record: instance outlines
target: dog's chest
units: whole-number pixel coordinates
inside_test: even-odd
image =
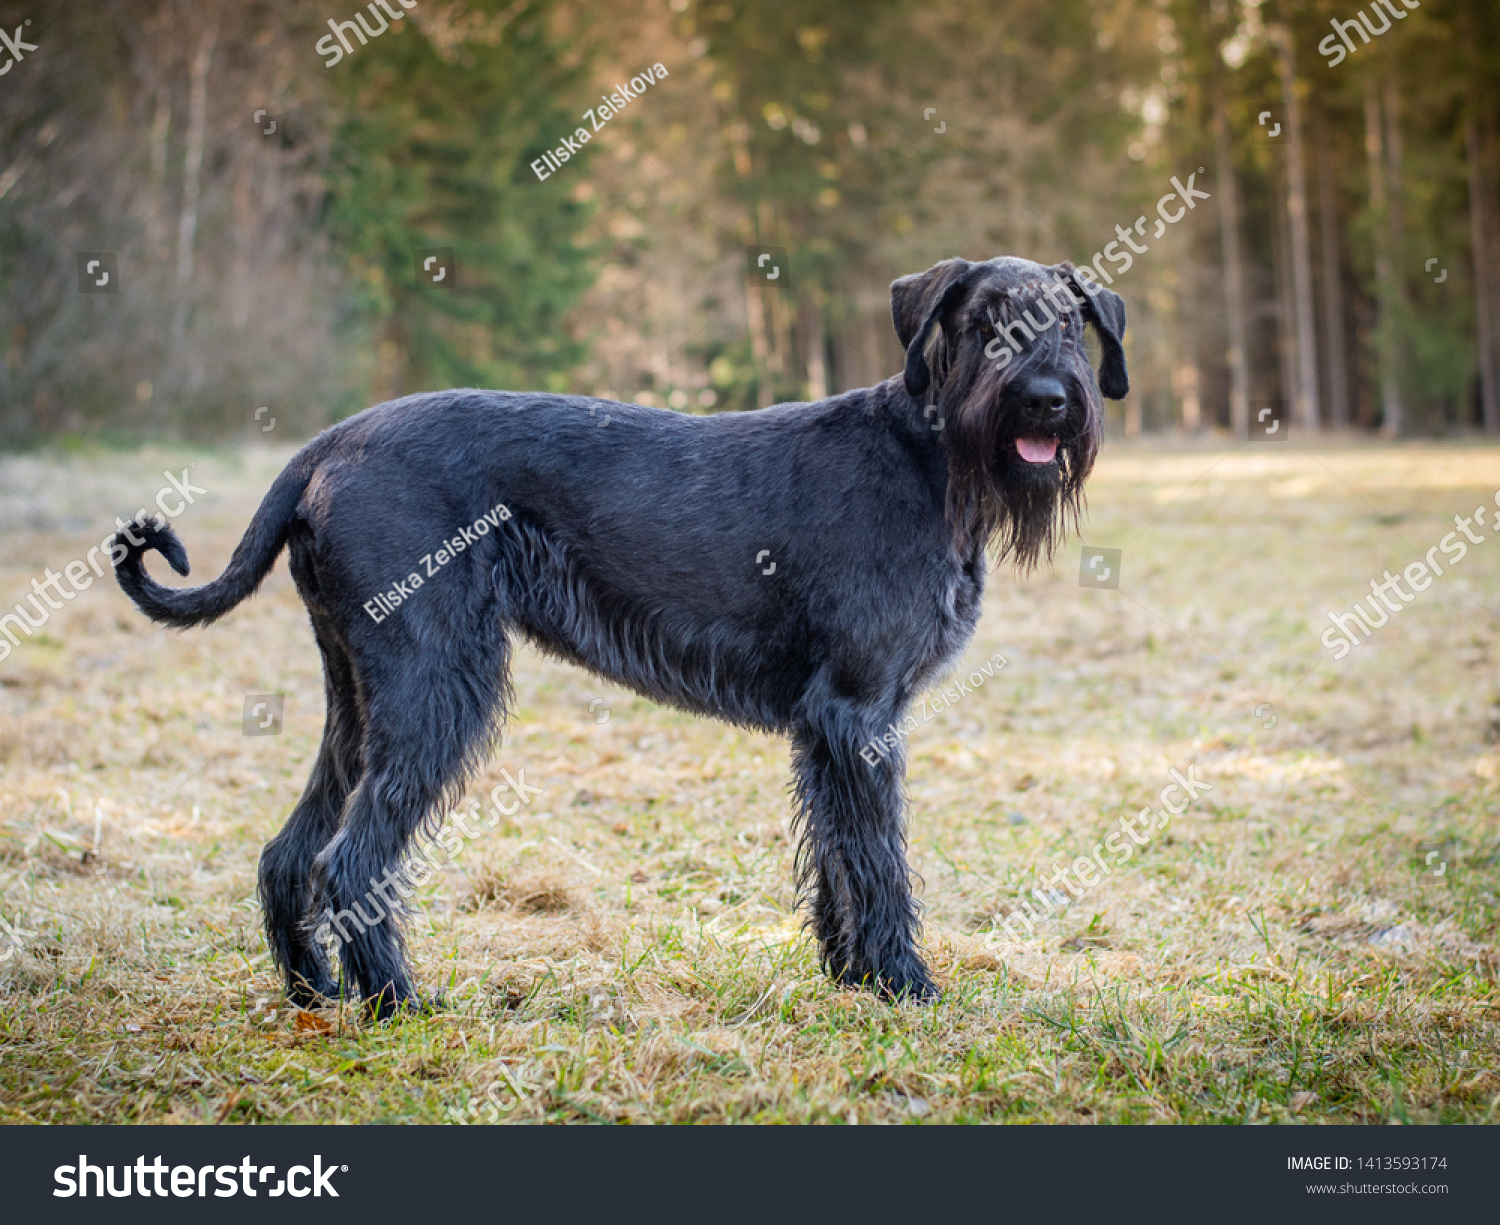
[[[933,621],[927,651],[918,665],[914,687],[921,688],[951,668],[971,642],[979,619],[984,581],[984,565],[982,555],[965,564],[955,563],[943,577],[934,594],[938,612]]]

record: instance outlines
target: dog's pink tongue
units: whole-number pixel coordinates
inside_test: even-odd
[[[1037,464],[1048,463],[1054,459],[1058,443],[1057,438],[1029,438],[1023,437],[1016,440],[1016,449],[1021,458],[1027,462]]]

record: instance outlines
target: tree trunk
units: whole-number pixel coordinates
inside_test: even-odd
[[[1400,372],[1405,369],[1407,315],[1402,271],[1404,248],[1404,211],[1399,94],[1394,65],[1388,62],[1384,74],[1383,93],[1390,252],[1392,323],[1390,343],[1399,387]],[[1398,412],[1393,422],[1388,422],[1382,431],[1391,437],[1398,436],[1403,428],[1402,413]]]
[[[1292,43],[1289,29],[1280,28],[1276,40],[1279,67],[1288,128],[1288,216],[1296,347],[1295,419],[1301,428],[1311,431],[1320,427],[1320,413],[1310,252],[1299,100],[1296,94]]]
[[[1380,106],[1374,79],[1369,77],[1366,82],[1364,103],[1366,152],[1369,164],[1368,178],[1375,254],[1377,311],[1374,338],[1381,397],[1382,432],[1390,436],[1398,435],[1400,428],[1401,408],[1396,358],[1392,341],[1396,325],[1394,318],[1394,283],[1387,225],[1386,185]]]
[[[233,270],[228,291],[231,298],[231,322],[234,329],[243,329],[250,320],[253,277],[253,257],[258,220],[252,196],[252,161],[260,151],[252,145],[249,150],[241,149],[232,171]]]
[[[752,353],[757,379],[757,406],[763,408],[773,404],[766,328],[764,296],[760,286],[747,278],[745,282],[745,293],[747,317]]]
[[[192,278],[194,262],[193,253],[198,215],[198,205],[201,188],[201,172],[206,122],[206,96],[208,73],[216,38],[216,25],[211,25],[204,31],[191,64],[190,79],[188,126],[185,145],[183,195],[179,219],[176,274],[179,285],[185,286]]]
[[[1481,144],[1477,120],[1472,112],[1467,116],[1465,129],[1475,290],[1477,350],[1480,379],[1483,428],[1489,433],[1500,432],[1500,409],[1497,405],[1496,375],[1493,346],[1490,258],[1486,237]]]
[[[777,385],[770,388],[773,399],[783,393],[779,384],[795,374],[794,356],[792,349],[794,308],[788,305],[786,291],[772,292],[769,301],[769,326],[770,336],[769,369],[776,378]]]
[[[765,309],[766,349],[766,367],[769,376],[761,389],[760,402],[763,407],[775,403],[780,393],[779,385],[790,369],[791,345],[791,312],[786,303],[786,289],[768,291],[762,285],[760,296]],[[766,242],[768,236],[778,232],[771,202],[762,199],[757,211],[759,241]]]
[[[1346,354],[1339,237],[1335,192],[1335,174],[1332,150],[1328,136],[1326,113],[1320,109],[1315,120],[1316,159],[1318,167],[1320,221],[1320,236],[1325,324],[1325,364],[1327,368],[1328,414],[1331,428],[1342,430],[1349,426],[1348,370]]]
[[[1226,354],[1230,378],[1230,425],[1235,438],[1248,437],[1249,407],[1249,390],[1246,325],[1244,311],[1244,279],[1239,230],[1239,206],[1221,75],[1214,73],[1212,99],[1217,172],[1215,186],[1218,194],[1228,345]]]
[[[1295,328],[1295,308],[1292,298],[1292,276],[1288,218],[1283,210],[1271,208],[1274,272],[1276,353],[1280,375],[1280,396],[1283,403],[1294,416],[1289,420],[1295,420],[1295,408],[1297,397],[1297,378]],[[1273,170],[1272,200],[1282,186]]]
[[[1494,174],[1497,165],[1496,138],[1493,120],[1485,114],[1479,120],[1481,196],[1485,209],[1482,218],[1484,233],[1493,239],[1500,235],[1500,175]],[[1487,248],[1488,295],[1491,308],[1490,350],[1500,367],[1500,301],[1495,293],[1500,277],[1500,263],[1493,248]],[[1484,190],[1484,184],[1490,184],[1490,190]],[[1500,399],[1500,388],[1496,396]]]
[[[826,342],[821,312],[816,302],[809,299],[802,304],[800,326],[802,344],[806,357],[807,390],[806,397],[810,402],[825,399],[829,395],[825,354]]]
[[[149,184],[148,212],[145,221],[145,238],[149,259],[165,259],[168,250],[165,225],[167,215],[166,174],[171,107],[170,88],[162,83],[155,96],[154,109],[149,138]]]
[[[752,283],[747,280],[746,295],[752,350],[757,376],[757,407],[770,407],[775,401],[772,375],[779,368],[773,348],[774,339],[773,328],[767,324],[775,304],[772,300],[779,291],[768,291],[758,282]],[[766,235],[772,233],[772,219],[768,202],[762,200],[757,209],[757,240],[763,242]],[[748,153],[745,160],[748,166]]]
[[[1173,367],[1173,393],[1180,406],[1180,421],[1182,430],[1187,433],[1197,433],[1201,427],[1200,371],[1198,362],[1197,285],[1191,249],[1185,244],[1180,244],[1178,260],[1178,331],[1179,349]]]
[[[886,287],[881,283],[872,294],[869,306],[860,298],[858,315],[860,336],[862,371],[860,379],[854,386],[874,386],[894,373],[898,366],[884,359],[887,336],[894,337]],[[889,347],[895,348],[893,340]]]
[[[1383,85],[1383,101],[1386,130],[1385,152],[1388,178],[1390,227],[1393,245],[1393,258],[1399,263],[1404,232],[1404,206],[1402,188],[1402,152],[1399,91],[1394,69],[1387,64]]]
[[[178,226],[176,276],[179,297],[173,326],[174,340],[180,341],[184,333],[188,306],[187,291],[193,275],[194,263],[193,251],[196,233],[206,121],[208,72],[217,36],[217,23],[210,21],[201,36],[190,67],[188,125],[185,143],[182,202]]]

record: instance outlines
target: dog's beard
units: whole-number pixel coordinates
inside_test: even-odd
[[[1012,459],[1005,464],[1005,471],[997,473],[989,496],[997,502],[998,514],[988,542],[995,545],[999,559],[1012,558],[1021,570],[1030,570],[1044,558],[1049,560],[1072,526],[1076,528],[1079,511],[1078,496],[1065,493],[1065,481],[1056,460],[1041,464]]]
[[[975,336],[949,371],[942,399],[954,401],[945,432],[949,463],[948,518],[956,546],[962,553],[976,545],[994,548],[999,562],[1010,558],[1023,572],[1050,558],[1071,531],[1077,530],[1084,507],[1084,483],[1092,468],[1102,433],[1102,405],[1085,356],[1074,343],[1054,344],[1029,353],[1002,371],[985,358]],[[1019,408],[1019,387],[1040,372],[1058,378],[1065,390],[1069,409],[1054,433],[1038,429]]]

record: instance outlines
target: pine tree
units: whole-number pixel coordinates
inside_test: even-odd
[[[566,328],[567,314],[592,279],[589,252],[578,243],[589,210],[569,193],[585,178],[576,158],[542,180],[529,166],[578,128],[589,98],[581,68],[549,30],[549,3],[532,4],[519,11],[492,0],[475,0],[464,26],[440,29],[416,19],[397,24],[328,70],[346,118],[334,144],[325,222],[358,290],[349,306],[350,322],[374,325],[375,393],[384,398],[430,388],[471,385],[564,390],[567,372],[583,355]],[[419,281],[419,252],[450,247],[455,265],[446,286]]]

